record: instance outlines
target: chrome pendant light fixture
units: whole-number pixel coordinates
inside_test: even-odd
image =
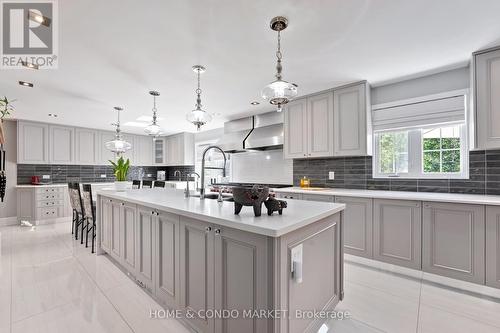
[[[131,149],[132,145],[128,142],[124,140],[123,139],[121,132],[120,125],[120,112],[124,109],[120,107],[114,107],[114,108],[117,112],[117,123],[113,123],[112,125],[116,127],[116,130],[115,139],[107,142],[105,143],[105,147],[109,150],[119,155]]]
[[[200,65],[196,65],[191,68],[197,75],[197,86],[196,93],[197,97],[195,107],[196,108],[187,114],[187,120],[196,126],[197,131],[199,131],[201,127],[212,120],[212,116],[204,110],[202,108],[201,99],[201,95],[202,91],[200,87],[200,75],[206,71],[205,67]]]
[[[162,134],[162,132],[161,128],[157,123],[157,114],[156,101],[156,97],[160,95],[161,94],[157,91],[150,91],[149,94],[153,96],[153,107],[152,111],[153,111],[152,123],[145,128],[145,133],[146,133],[150,136],[157,137]]]
[[[272,19],[270,23],[270,28],[278,33],[276,58],[277,56],[276,75],[275,74],[276,80],[267,85],[261,92],[262,97],[270,102],[270,104],[277,106],[277,111],[282,112],[282,106],[286,104],[297,96],[297,85],[283,80],[282,77],[282,64],[281,41],[281,33],[288,25],[288,20],[282,16],[277,16]]]

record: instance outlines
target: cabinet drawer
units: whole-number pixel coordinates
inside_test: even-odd
[[[42,201],[37,201],[37,206],[38,208],[51,207],[57,207],[65,205],[63,200],[40,200]]]
[[[62,193],[64,189],[63,187],[44,187],[42,188],[36,188],[36,191],[37,195],[40,194],[57,193]]]
[[[60,207],[50,207],[46,208],[38,208],[37,211],[37,219],[39,220],[52,219],[59,217],[60,217],[61,210]]]
[[[64,198],[64,194],[61,192],[49,192],[45,193],[38,193],[36,199],[37,197],[37,201],[48,200],[63,200]]]
[[[294,193],[276,193],[276,197],[278,198],[285,199],[295,199],[302,200],[302,194]]]

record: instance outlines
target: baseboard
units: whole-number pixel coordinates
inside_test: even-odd
[[[8,217],[0,218],[0,226],[5,226],[16,225],[18,223],[17,218],[16,216],[11,216],[13,217]]]

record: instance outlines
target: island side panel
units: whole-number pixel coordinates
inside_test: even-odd
[[[104,249],[102,247],[102,216],[103,212],[102,203],[103,196],[99,194],[97,194],[96,205],[96,227],[95,250],[97,255],[102,255],[106,253]]]
[[[325,320],[295,319],[296,310],[304,310],[329,311],[333,310],[340,300],[343,293],[343,266],[342,235],[343,213],[339,212],[274,240],[274,308],[288,311],[287,315],[274,321],[274,333],[291,333],[317,330]],[[291,249],[302,244],[302,259],[303,271],[301,284],[294,280],[291,270]]]

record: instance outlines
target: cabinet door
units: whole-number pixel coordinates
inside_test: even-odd
[[[373,228],[373,245],[374,249],[373,254],[374,259],[398,265],[421,270],[421,201],[397,200],[390,200],[374,199],[374,205]]]
[[[101,200],[101,217],[100,215],[101,227],[100,231],[101,239],[101,248],[109,254],[111,251],[111,229],[112,209],[111,200],[103,198]]]
[[[114,161],[116,157],[115,153],[109,150],[105,147],[106,142],[108,142],[114,140],[115,136],[115,134],[111,132],[100,132],[100,141],[99,146],[100,144],[99,152],[100,150],[99,164],[107,165],[109,164],[109,160]]]
[[[68,127],[49,125],[49,131],[50,135],[49,140],[50,146],[49,144],[50,163],[57,164],[74,164],[74,128]]]
[[[333,195],[327,195],[309,194],[302,194],[302,200],[310,201],[327,202],[331,202],[331,203],[335,202],[335,199]]]
[[[369,258],[373,257],[372,235],[373,225],[372,212],[373,202],[371,198],[338,197],[334,198],[336,202],[346,204],[346,208],[344,211],[344,219],[346,222],[344,225],[344,245],[345,253]]]
[[[75,163],[79,165],[94,165],[98,164],[99,154],[98,155],[99,147],[99,132],[89,129],[80,128],[76,128],[75,133]]]
[[[500,91],[500,49],[494,51],[481,54],[475,56],[475,102],[477,146],[478,149],[485,149],[500,148],[500,94],[497,92]]]
[[[35,193],[34,189],[28,188],[17,188],[17,216],[18,222],[22,221],[26,221],[35,222],[35,209],[36,205],[35,198]]]
[[[210,226],[197,220],[181,217],[180,222],[180,283],[181,291],[180,298],[181,308],[187,311],[204,311],[214,308],[214,238],[213,231],[207,230]],[[196,318],[189,319],[189,323],[195,327],[198,332],[214,332],[214,319],[208,318],[194,317]]]
[[[333,95],[332,91],[327,93],[314,96],[308,98],[307,112],[308,138],[308,157],[329,157],[333,156],[334,149],[333,146]]]
[[[121,242],[122,246],[121,251],[121,261],[123,266],[131,273],[135,276],[137,267],[136,262],[136,240],[135,242],[137,231],[137,210],[136,205],[128,203],[123,203],[121,209],[121,219],[120,217],[121,225],[121,231],[122,237]]]
[[[156,239],[155,274],[155,296],[166,306],[172,308],[177,307],[180,295],[179,272],[179,229],[180,219],[178,215],[164,212],[158,212],[155,235]]]
[[[293,199],[302,200],[302,194],[298,193],[292,193],[282,192],[278,192],[277,194],[276,192],[276,197],[280,199]]]
[[[423,249],[422,266],[424,271],[476,283],[484,283],[485,267],[485,207],[480,205],[457,204],[447,203],[424,202],[423,219]]]
[[[367,90],[366,83],[360,84],[339,89],[334,91],[334,156],[352,156],[367,155],[367,107],[366,98]]]
[[[163,165],[165,162],[165,138],[156,138],[153,142],[153,152],[154,164],[157,165]]]
[[[229,228],[214,230],[215,240],[215,309],[239,310],[241,314],[245,310],[259,311],[268,309],[268,274],[268,251],[267,238],[262,236]],[[240,318],[234,319],[216,319],[215,332],[263,333],[268,332],[268,322],[264,320],[259,320]]]
[[[153,139],[148,136],[136,136],[136,154],[138,157],[138,162],[137,160],[138,165],[145,166],[149,166],[153,165]]]
[[[284,109],[284,156],[286,159],[301,158],[307,158],[307,99],[299,99],[286,105]]]
[[[494,206],[487,206],[486,211],[486,285],[493,287],[500,288],[500,207]]]
[[[122,203],[114,200],[111,200],[111,214],[110,219],[111,227],[110,252],[109,254],[116,260],[120,262],[121,260],[121,239],[123,238],[120,218],[121,218],[120,214]]]
[[[156,212],[152,211],[150,208],[138,206],[137,210],[136,249],[136,262],[137,268],[136,275],[136,279],[145,289],[151,293],[153,292],[153,260],[154,254],[153,250],[154,248],[153,244],[154,240],[153,237],[154,221]]]
[[[49,129],[48,125],[44,124],[19,121],[18,124],[18,142],[17,161],[21,164],[49,164]]]

